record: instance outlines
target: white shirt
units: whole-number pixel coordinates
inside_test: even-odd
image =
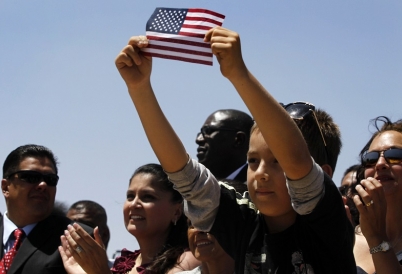
[[[4,228],[3,235],[3,240],[4,254],[9,251],[12,247],[15,241],[14,235],[13,234],[14,230],[18,228],[8,217],[6,211],[3,215],[3,230]],[[29,235],[29,234],[36,225],[38,223],[34,223],[26,226],[22,228],[26,236]]]

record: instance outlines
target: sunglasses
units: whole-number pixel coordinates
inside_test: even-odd
[[[213,132],[218,131],[238,131],[238,129],[231,128],[227,127],[218,127],[204,126],[204,128],[203,126],[198,134],[197,132],[197,138],[201,133],[203,137],[208,136],[210,136]]]
[[[364,167],[372,167],[376,165],[380,157],[383,156],[387,163],[390,164],[398,164],[402,163],[402,149],[398,148],[389,148],[391,149],[380,151],[374,151],[368,152],[366,151],[362,156],[362,163]]]
[[[45,181],[48,186],[56,186],[58,182],[59,178],[58,175],[54,174],[43,174],[39,172],[31,170],[20,170],[10,174],[7,178],[10,179],[12,176],[17,175],[17,178],[28,183],[33,184],[38,184]]]
[[[315,113],[315,107],[313,104],[306,102],[295,102],[285,105],[281,103],[280,103],[288,113],[292,119],[299,120],[300,120],[304,119],[307,115],[312,114],[314,118],[319,130],[326,150],[327,150],[327,145],[324,136],[320,127],[319,124],[318,120]]]

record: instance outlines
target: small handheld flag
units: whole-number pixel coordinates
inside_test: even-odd
[[[216,26],[221,26],[225,17],[224,15],[209,10],[194,8],[188,9],[166,8],[156,8],[154,12],[148,21],[146,27],[146,35],[149,41],[148,47],[143,49],[144,55],[182,61],[208,65],[212,65],[213,56],[210,44],[203,41],[205,33],[210,29]]]

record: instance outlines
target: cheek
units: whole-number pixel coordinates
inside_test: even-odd
[[[374,177],[375,173],[375,169],[373,168],[366,168],[364,171],[364,178],[373,177]]]

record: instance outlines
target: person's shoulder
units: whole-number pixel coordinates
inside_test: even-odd
[[[177,273],[179,273],[183,271],[187,271],[192,270],[198,267],[201,263],[199,260],[197,260],[191,252],[192,251],[184,251],[180,257],[180,263],[170,270],[169,270],[168,274]]]
[[[63,230],[66,229],[69,224],[71,224],[75,223],[75,222],[65,216],[63,216],[55,214],[52,214],[42,221],[40,223],[46,224],[50,224],[55,228],[62,228]],[[89,226],[79,222],[77,222],[84,230],[90,234],[93,234],[93,228],[89,227]]]

